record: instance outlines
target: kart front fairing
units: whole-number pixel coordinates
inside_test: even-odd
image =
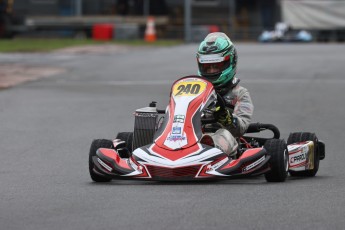
[[[189,148],[196,144],[202,138],[201,119],[201,115],[204,108],[206,108],[218,98],[212,84],[209,82],[199,78],[189,78],[184,78],[177,81],[173,84],[172,88],[170,101],[166,111],[165,121],[156,133],[154,139],[156,146],[168,150],[176,150]]]
[[[213,84],[197,76],[189,76],[178,80],[173,84],[169,104],[165,112],[165,117],[163,123],[155,133],[152,143],[135,149],[130,158],[121,158],[115,149],[100,148],[97,152],[97,160],[94,160],[95,168],[95,172],[104,175],[114,178],[122,177],[142,179],[165,180],[185,180],[215,178],[224,178],[240,176],[257,175],[267,172],[269,168],[267,163],[270,157],[264,148],[252,148],[247,150],[236,160],[230,158],[218,148],[206,145],[199,142],[203,134],[202,130],[201,117],[203,110],[216,101],[217,97]]]

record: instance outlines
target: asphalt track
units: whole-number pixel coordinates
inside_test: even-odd
[[[118,131],[129,131],[133,129],[133,110],[146,106],[154,99],[162,109],[167,104],[170,85],[178,77],[196,73],[195,54],[196,44],[165,48],[128,48],[101,53],[0,54],[0,63],[17,63],[29,66],[41,66],[63,68],[66,72],[52,77],[20,85],[0,91],[0,147],[0,229],[8,230],[19,229],[33,230],[42,229],[166,229],[345,229],[345,133],[345,54],[345,46],[340,44],[275,44],[271,45],[249,44],[238,44],[239,61],[238,77],[242,79],[242,85],[249,89],[255,105],[253,122],[274,123],[281,131],[282,137],[286,139],[291,131],[313,131],[326,143],[326,158],[321,163],[319,172],[315,178],[290,178],[284,183],[267,183],[263,177],[216,182],[180,183],[168,183],[125,181],[116,181],[104,184],[92,183],[88,171],[88,152],[91,141],[96,138],[114,138]]]

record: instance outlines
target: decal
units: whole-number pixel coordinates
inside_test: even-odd
[[[265,156],[262,157],[256,161],[250,164],[244,168],[243,167],[243,172],[249,171],[251,169],[255,167],[261,163],[265,160]]]
[[[296,144],[294,145],[290,145],[289,152],[289,161],[290,167],[304,166],[309,160],[308,158],[309,158],[308,156],[310,152],[310,148],[309,144],[313,142],[310,142],[304,145]],[[311,167],[309,166],[311,165],[307,166],[306,165],[306,169]]]
[[[170,136],[166,139],[169,141],[173,141],[173,142],[186,140],[186,137],[179,135],[173,135],[171,136]]]
[[[196,81],[181,81],[177,83],[173,86],[172,94],[175,96],[196,96],[201,94],[206,89],[207,83],[200,81],[194,80]]]
[[[224,61],[225,58],[217,54],[212,54],[214,55],[203,55],[199,57],[199,63],[218,63]]]
[[[185,119],[185,116],[183,115],[175,115],[174,118],[173,123],[184,123]]]
[[[172,134],[181,134],[181,127],[173,127]]]
[[[112,171],[112,168],[109,166],[99,158],[97,158],[97,160],[99,163],[100,164],[106,169],[110,172]]]
[[[290,163],[293,164],[300,163],[298,162],[305,161],[306,159],[306,154],[304,153],[301,154],[296,156],[291,157],[290,159]]]

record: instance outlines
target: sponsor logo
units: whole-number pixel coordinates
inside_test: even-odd
[[[290,158],[290,163],[292,164],[297,163],[303,161],[307,160],[306,159],[305,153],[303,153],[301,154]]]
[[[181,134],[181,127],[173,127],[172,132],[172,134]]]
[[[169,141],[173,141],[173,142],[186,140],[186,137],[177,135],[173,135],[171,136],[170,136],[166,139]]]
[[[250,170],[255,167],[261,163],[265,160],[265,156],[262,157],[256,161],[250,164],[244,168],[243,167],[243,172],[249,171]]]
[[[175,115],[174,118],[173,122],[176,123],[184,123],[185,119],[185,116],[183,115]]]
[[[202,63],[218,63],[224,61],[224,57],[222,57],[218,55],[204,55],[199,57],[199,62]]]

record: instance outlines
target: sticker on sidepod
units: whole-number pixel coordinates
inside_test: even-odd
[[[301,145],[295,144],[297,145],[292,145],[288,146],[289,152],[289,161],[290,167],[293,167],[304,166],[308,159],[309,148],[308,144]]]
[[[265,160],[265,156],[262,156],[261,158],[254,162],[248,165],[244,168],[243,167],[243,172],[244,172],[248,171],[252,169],[261,163]]]
[[[205,88],[206,90],[207,83],[199,79],[185,79],[176,83],[173,87],[172,94],[175,96],[197,96],[204,92]]]

